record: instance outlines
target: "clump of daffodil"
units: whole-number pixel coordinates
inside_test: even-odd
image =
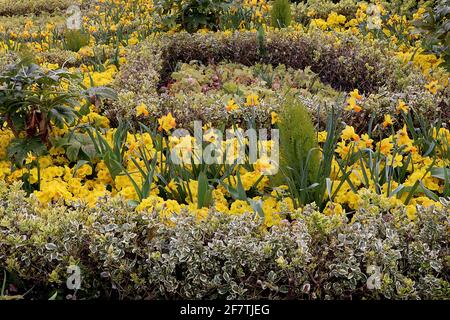
[[[226,108],[226,111],[229,112],[237,110],[239,107],[236,103],[233,98],[230,98],[228,101],[228,102],[225,108]]]
[[[259,99],[258,95],[254,93],[250,93],[250,94],[246,96],[246,101],[244,105],[248,107],[253,107],[258,105],[259,103]]]
[[[350,91],[350,96],[347,100],[347,105],[345,109],[346,110],[352,110],[357,113],[361,111],[362,109],[363,108],[359,105],[357,104],[362,100],[362,96],[359,93],[358,89],[356,89],[351,92]]]
[[[145,116],[143,117],[148,117],[149,115],[148,107],[143,103],[142,103],[136,107],[136,117]]]
[[[165,131],[167,134],[171,130],[176,127],[176,121],[171,112],[169,112],[166,116],[162,116],[162,117],[158,119],[159,126],[158,130],[161,131]]]

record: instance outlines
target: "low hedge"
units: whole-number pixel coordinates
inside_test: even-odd
[[[23,0],[19,1],[13,0],[0,0],[0,16],[24,15],[29,14],[39,14],[43,12],[52,12],[60,10],[65,10],[71,5],[76,4],[80,4],[81,0],[77,1],[69,0]]]
[[[255,32],[214,33],[210,32],[204,33],[189,34],[184,32],[168,35],[152,36],[129,50],[128,61],[122,68],[115,85],[119,91],[125,89],[137,91],[140,96],[160,87],[166,85],[177,64],[181,62],[189,63],[194,60],[206,64],[217,63],[225,61],[251,66],[257,63],[268,64],[276,66],[281,64],[294,69],[304,69],[308,67],[319,76],[322,82],[342,91],[350,91],[356,88],[365,93],[373,92],[383,86],[396,87],[396,81],[392,76],[392,67],[400,65],[383,46],[370,45],[353,36],[343,35],[338,39],[335,35],[325,33],[317,30],[308,33],[298,32],[272,31],[266,34],[262,51],[262,46]]]
[[[249,66],[258,63],[277,65],[282,64],[295,69],[303,69],[309,66],[313,72],[319,74],[321,80],[339,90],[350,91],[356,88],[363,92],[371,92],[386,84],[390,77],[391,56],[382,46],[368,45],[356,37],[330,34],[318,31],[312,31],[307,33],[299,32],[271,31],[266,34],[263,44],[258,40],[255,32],[213,33],[195,34],[179,33],[163,37],[162,54],[162,81],[174,70],[174,66],[179,62],[188,62],[195,60],[206,64],[214,62],[227,61],[238,63]]]
[[[284,31],[271,31],[266,34],[263,53],[255,32],[182,33],[152,36],[135,47],[128,48],[127,63],[122,66],[113,86],[119,92],[120,100],[106,110],[113,125],[116,118],[131,116],[135,107],[143,102],[153,109],[152,114],[159,117],[163,110],[169,109],[172,113],[181,115],[180,121],[184,123],[192,123],[198,113],[197,107],[201,106],[202,119],[211,116],[207,109],[217,110],[217,105],[205,106],[206,99],[191,97],[180,100],[161,93],[170,82],[172,73],[180,63],[195,61],[205,64],[217,64],[221,62],[238,63],[248,67],[257,64],[282,65],[294,69],[303,69],[308,68],[318,76],[322,83],[328,84],[336,90],[347,92],[357,89],[365,96],[363,112],[355,115],[349,112],[345,114],[343,120],[352,125],[358,130],[367,130],[367,120],[374,112],[377,116],[376,121],[383,121],[383,116],[388,113],[394,114],[398,99],[404,100],[409,106],[430,119],[438,118],[448,119],[450,88],[445,88],[436,95],[431,94],[425,87],[428,81],[418,68],[396,59],[392,51],[380,43],[372,43],[351,35],[327,33],[315,29],[308,32]],[[326,116],[326,110],[331,104],[324,104],[321,98],[302,97],[314,116],[319,113]],[[270,111],[279,106],[273,104],[262,119],[270,118]],[[219,126],[224,123],[215,123],[213,114],[211,119],[206,119]],[[343,107],[345,98],[336,102]],[[321,117],[318,122],[323,124],[325,119]]]
[[[21,191],[19,183],[11,186],[0,182],[0,261],[2,268],[7,271],[7,294],[18,295],[28,292],[24,297],[29,299],[42,298],[46,299],[57,291],[59,298],[64,297],[122,299],[210,299],[221,298],[262,299],[450,299],[449,270],[449,202],[442,199],[443,209],[419,207],[414,223],[406,218],[405,208],[390,208],[390,202],[372,194],[364,195],[364,205],[352,216],[326,216],[310,206],[292,214],[290,221],[286,220],[268,230],[263,229],[260,219],[251,214],[237,215],[223,214],[211,210],[207,219],[199,221],[187,211],[166,221],[158,217],[157,212],[136,213],[121,199],[106,199],[92,209],[78,203],[71,206],[55,205],[45,208],[39,207]],[[67,268],[70,264],[80,266],[82,277],[81,288],[76,292],[66,289]]]
[[[153,116],[158,117],[170,111],[175,115],[180,125],[190,126],[194,120],[202,120],[219,127],[228,119],[223,107],[223,101],[213,101],[211,96],[200,97],[188,94],[181,100],[165,93],[164,89],[170,82],[172,73],[180,63],[195,61],[205,64],[216,64],[227,62],[251,66],[258,64],[281,65],[296,70],[309,68],[323,84],[329,85],[338,91],[343,91],[343,98],[336,102],[338,107],[344,107],[345,93],[357,88],[364,96],[363,111],[357,114],[350,112],[344,112],[343,121],[354,126],[357,131],[367,130],[367,121],[374,112],[376,116],[375,122],[382,122],[384,114],[394,114],[399,99],[429,119],[441,117],[444,121],[450,117],[450,86],[443,88],[435,96],[424,87],[430,82],[413,64],[405,64],[394,56],[393,52],[381,43],[373,43],[348,34],[324,32],[317,30],[311,30],[307,32],[287,31],[270,31],[265,35],[265,54],[261,53],[256,32],[211,32],[191,34],[185,33],[154,35],[136,45],[126,48],[126,63],[122,65],[112,86],[119,94],[120,99],[113,103],[107,104],[104,111],[114,127],[120,117],[132,118],[136,105],[144,103],[149,107]],[[69,66],[79,66],[86,58],[75,57],[73,52],[55,49],[38,55],[38,60]],[[321,92],[317,95],[311,92],[299,98],[312,112],[313,117],[322,116],[315,122],[324,123],[328,109],[332,104],[324,100]],[[270,112],[278,108],[279,104],[271,102],[270,108],[260,108],[262,121],[270,120]],[[105,59],[112,53],[107,52]]]

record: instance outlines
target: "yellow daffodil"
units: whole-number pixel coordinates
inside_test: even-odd
[[[336,151],[342,159],[345,159],[349,153],[350,151],[350,145],[346,145],[345,141],[339,141],[341,142],[337,143]]]
[[[386,128],[393,125],[393,121],[390,115],[388,114],[384,116],[384,122],[382,124],[383,127]]]
[[[379,146],[379,151],[383,154],[387,156],[388,155],[389,155],[394,146],[390,138],[386,138],[382,140],[381,141],[378,146]]]
[[[408,114],[409,107],[405,104],[403,100],[400,99],[398,102],[398,104],[396,108],[396,109],[398,113],[402,112],[406,114],[407,112]]]
[[[351,97],[357,100],[362,100],[362,96],[359,94],[359,90],[358,89],[354,89],[351,93],[350,91],[350,97]]]
[[[386,159],[387,165],[394,168],[398,167],[402,167],[403,165],[403,161],[402,163],[403,157],[401,154],[398,154],[394,156],[396,157],[392,157],[392,155],[388,155]]]
[[[324,143],[326,141],[327,137],[327,131],[321,131],[319,132],[318,133],[318,137],[317,139],[319,143]]]
[[[258,105],[259,103],[258,99],[259,99],[258,95],[252,93],[248,95],[247,94],[245,106],[248,106],[253,107]]]
[[[271,112],[271,124],[273,125],[277,123],[278,121],[278,114],[275,112]]]
[[[409,138],[407,129],[406,124],[405,124],[402,129],[397,132],[397,143],[399,146],[406,145],[408,146],[412,144],[412,140]]]
[[[149,112],[147,106],[143,103],[142,103],[136,107],[136,117],[142,116],[147,117],[149,116]]]
[[[25,162],[27,165],[30,164],[36,160],[36,158],[30,150],[30,153],[29,151],[25,160]]]
[[[425,84],[425,88],[429,90],[432,94],[436,94],[439,89],[440,89],[440,85],[439,85],[437,80],[433,80],[435,81],[432,81],[426,85]]]
[[[343,140],[347,141],[348,140],[359,141],[359,139],[360,139],[358,134],[356,134],[353,126],[349,126],[347,125],[342,132],[341,136]]]
[[[351,92],[350,93],[350,97],[347,101],[348,106],[344,109],[348,111],[352,110],[357,113],[361,111],[363,109],[357,103],[357,101],[361,101],[362,100],[362,96],[359,93],[358,89],[356,89]]]
[[[233,111],[238,109],[239,107],[235,102],[233,98],[230,98],[226,106],[226,111],[228,112]]]
[[[158,119],[159,126],[158,130],[160,131],[164,130],[167,133],[176,126],[176,121],[171,112],[169,112],[169,114]]]
[[[361,135],[360,143],[360,147],[367,148],[372,148],[373,141],[374,140],[370,138],[368,134],[367,135],[366,133]]]

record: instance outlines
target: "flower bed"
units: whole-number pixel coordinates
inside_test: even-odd
[[[450,295],[448,279],[448,221],[450,189],[450,95],[447,39],[443,33],[446,19],[445,3],[437,2],[431,7],[415,3],[372,5],[351,0],[298,3],[237,0],[206,10],[190,6],[195,19],[173,2],[134,0],[80,1],[80,21],[76,21],[77,10],[64,14],[66,2],[53,9],[40,1],[0,10],[0,257],[5,285],[0,298],[46,299],[56,292],[57,298],[174,299],[212,299],[219,298],[262,299],[448,299]],[[66,270],[81,270],[84,286],[75,292],[66,285]],[[78,28],[65,19],[73,12]]]

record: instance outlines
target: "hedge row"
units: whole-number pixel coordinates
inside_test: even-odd
[[[450,91],[448,87],[437,95],[431,94],[425,87],[429,80],[413,65],[406,65],[394,57],[392,52],[381,44],[369,42],[348,34],[334,34],[313,30],[306,33],[302,32],[271,31],[261,40],[255,32],[213,33],[198,33],[194,34],[182,33],[152,36],[135,47],[130,48],[127,61],[121,68],[114,85],[122,99],[108,110],[109,118],[113,120],[122,114],[129,117],[134,107],[143,102],[153,107],[155,116],[168,109],[179,116],[182,123],[191,123],[200,113],[202,121],[205,117],[216,125],[214,118],[218,113],[207,110],[218,110],[214,103],[205,106],[205,100],[190,96],[185,99],[177,99],[161,93],[171,80],[170,76],[179,64],[197,61],[206,64],[216,64],[224,61],[249,66],[259,63],[276,66],[281,64],[294,69],[304,69],[308,67],[317,75],[323,83],[331,85],[336,90],[347,92],[357,89],[367,97],[364,110],[355,116],[349,113],[344,116],[344,120],[362,130],[367,130],[367,120],[373,112],[378,116],[376,121],[382,121],[384,114],[394,113],[398,99],[402,99],[412,108],[431,119],[439,117],[446,120],[450,116],[449,111]],[[331,105],[324,106],[323,99],[319,96],[311,101],[303,101],[311,110],[313,115],[317,116],[319,109],[326,117],[326,109]],[[266,115],[260,117],[265,118],[276,105],[265,111]],[[221,114],[221,120],[227,117]],[[345,104],[341,100],[340,107]],[[201,105],[200,111],[195,109]]]
[[[82,0],[76,0],[78,1],[70,0],[19,0],[21,1],[13,0],[0,0],[0,16],[26,15],[27,14],[40,14],[43,12],[52,12],[60,10],[65,10],[71,5],[76,4],[80,4]]]
[[[443,208],[418,208],[416,221],[412,222],[406,218],[405,207],[391,208],[388,201],[371,194],[365,194],[363,206],[351,217],[341,216],[327,216],[309,206],[268,230],[263,229],[260,219],[251,214],[237,215],[222,214],[211,210],[207,219],[199,221],[191,214],[185,212],[168,220],[161,220],[156,212],[136,213],[120,199],[106,199],[93,209],[80,204],[71,206],[57,205],[39,209],[20,189],[18,184],[9,187],[4,183],[0,183],[0,264],[7,272],[7,294],[19,295],[29,291],[24,298],[47,298],[57,290],[60,298],[75,294],[77,298],[132,299],[207,299],[224,298],[257,299],[450,299],[449,270],[449,217],[450,203],[442,200]],[[81,288],[76,293],[66,288],[67,269],[72,264],[81,268]]]
[[[312,71],[318,74],[323,82],[331,85],[335,88],[342,91],[350,91],[357,88],[362,92],[372,92],[384,85],[391,79],[390,73],[391,59],[390,54],[380,46],[368,45],[355,37],[347,36],[338,38],[334,35],[321,32],[311,32],[307,33],[275,31],[266,34],[264,40],[260,41],[254,32],[235,32],[231,35],[224,33],[189,34],[181,33],[168,36],[163,40],[162,54],[163,70],[162,78],[170,74],[178,62],[188,62],[196,60],[206,64],[214,62],[227,61],[238,63],[248,66],[257,63],[262,63],[276,65],[282,64],[295,69],[303,69],[310,66]]]

